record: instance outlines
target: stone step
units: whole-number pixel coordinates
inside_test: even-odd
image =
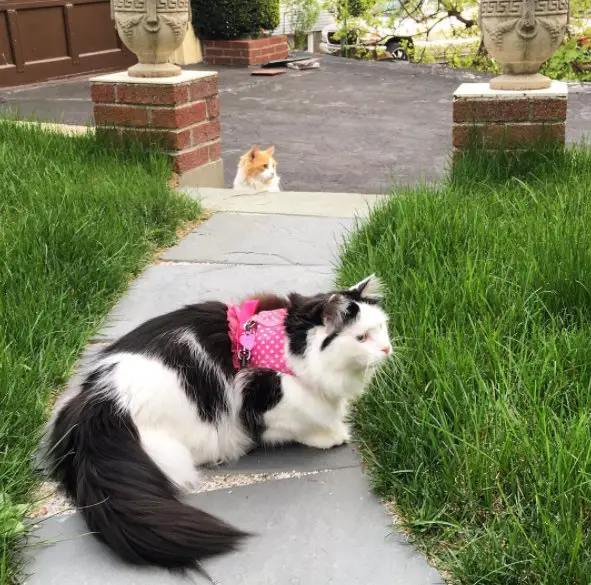
[[[250,193],[245,191],[229,189],[203,188],[187,187],[180,190],[191,197],[200,200],[205,208],[214,211],[220,212],[272,214],[344,218],[366,217],[372,207],[388,196],[380,194],[313,192],[294,192],[286,191],[278,193]]]

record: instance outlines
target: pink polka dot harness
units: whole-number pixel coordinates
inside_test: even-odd
[[[229,327],[229,333],[232,344],[233,361],[235,369],[240,369],[248,366],[268,368],[281,373],[293,375],[287,364],[285,353],[286,334],[285,329],[286,309],[279,309],[256,313],[259,304],[259,300],[249,300],[239,305],[229,305],[227,312]]]

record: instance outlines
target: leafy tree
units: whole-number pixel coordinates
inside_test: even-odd
[[[322,6],[320,0],[285,0],[285,9],[288,16],[293,33],[296,47],[301,48],[305,48],[307,34],[310,32],[318,20]]]

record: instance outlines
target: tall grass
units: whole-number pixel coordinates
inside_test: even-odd
[[[22,522],[35,482],[31,469],[31,459],[51,394],[65,382],[78,355],[102,318],[133,276],[147,263],[156,248],[174,242],[176,228],[184,221],[197,218],[199,211],[197,204],[171,192],[167,187],[168,165],[163,158],[144,155],[138,151],[114,152],[90,135],[72,138],[0,120],[0,521],[0,584],[5,585],[16,580],[18,564],[17,554],[24,530]]]
[[[519,156],[508,153],[467,155],[440,189],[420,187],[391,197],[352,238],[343,253],[340,277],[343,283],[355,282],[369,271],[376,271],[387,283],[386,305],[398,344],[399,363],[386,369],[356,410],[356,426],[377,494],[392,500],[419,543],[457,583],[468,585],[589,585],[591,581],[591,228],[591,152],[581,147],[563,152],[532,152]]]

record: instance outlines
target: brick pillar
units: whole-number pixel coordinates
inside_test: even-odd
[[[118,144],[126,137],[133,138],[148,147],[165,151],[171,158],[174,172],[178,174],[180,185],[210,187],[223,187],[223,166],[221,155],[218,80],[217,73],[211,72],[183,71],[179,77],[157,78],[141,78],[131,77],[125,72],[105,75],[91,79],[91,91],[97,132]]]
[[[564,146],[568,93],[567,84],[563,82],[553,82],[550,88],[541,90],[511,91],[490,89],[488,83],[464,83],[454,92],[453,107],[453,146],[455,151],[463,150],[471,146],[478,146],[490,149],[506,148],[525,149],[542,140]]]
[[[289,48],[287,35],[274,36],[256,39],[234,40],[204,40],[204,61],[214,65],[231,66],[247,66],[260,65],[271,61],[287,59],[289,55]]]

